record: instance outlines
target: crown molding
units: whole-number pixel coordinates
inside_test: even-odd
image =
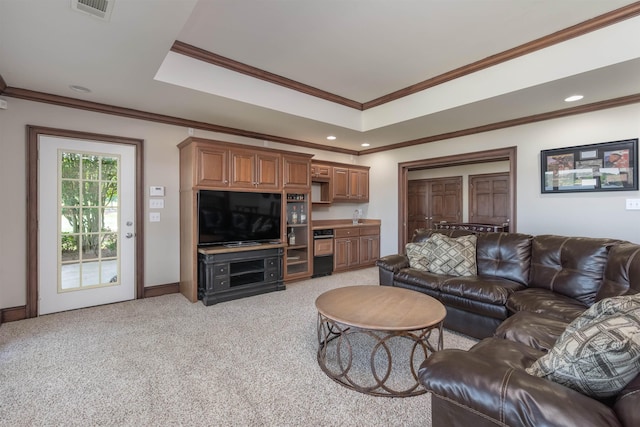
[[[441,84],[528,54],[620,22],[627,19],[640,15],[640,1],[606,13],[556,32],[466,65],[363,103],[357,102],[269,72],[176,40],[171,48],[171,51],[225,68],[240,73],[332,102],[363,111],[422,91]]]
[[[142,120],[201,130],[233,135],[255,139],[281,143],[296,146],[354,155],[358,155],[358,151],[333,147],[329,147],[319,144],[272,135],[196,121],[176,117],[98,103],[24,89],[8,87],[1,93],[10,97],[60,106]]]
[[[369,154],[402,148],[470,135],[517,126],[574,115],[623,106],[636,103],[640,103],[640,93],[632,95],[616,98],[550,112],[527,116],[470,128],[436,135],[426,137],[370,149],[359,151],[359,155],[364,155]]]
[[[174,52],[246,75],[322,99],[362,111],[363,104],[322,90],[287,78],[219,55],[176,40],[170,50]]]

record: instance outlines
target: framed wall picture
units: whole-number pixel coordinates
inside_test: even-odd
[[[555,149],[541,151],[541,193],[591,192],[598,191],[633,191],[638,190],[638,139],[632,139]]]

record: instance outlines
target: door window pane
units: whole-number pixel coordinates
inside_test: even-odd
[[[116,286],[120,284],[118,280],[119,266],[119,213],[118,202],[120,157],[67,152],[60,150],[59,155],[59,230],[60,254],[58,291],[78,290],[87,287],[104,286]]]

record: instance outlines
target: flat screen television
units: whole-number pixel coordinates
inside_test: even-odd
[[[216,190],[199,190],[198,197],[198,245],[202,246],[213,245],[230,245],[249,244],[270,241],[279,241],[281,237],[282,194],[277,193],[247,192]]]

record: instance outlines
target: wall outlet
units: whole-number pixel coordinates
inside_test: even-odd
[[[640,210],[640,199],[626,199],[626,210]]]
[[[149,221],[152,222],[160,222],[160,213],[158,212],[152,212],[150,213],[149,214]]]

